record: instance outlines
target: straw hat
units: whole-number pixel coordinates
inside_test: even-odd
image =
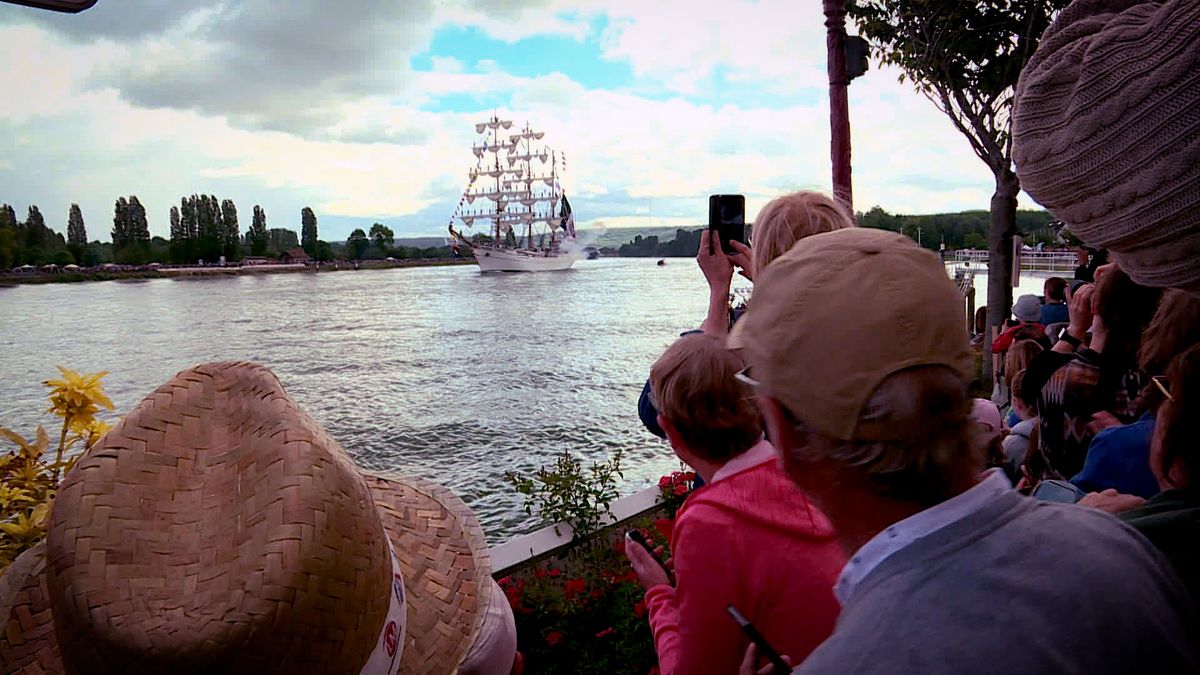
[[[0,579],[0,672],[102,672],[407,673],[452,673],[481,628],[488,601],[490,564],[479,525],[470,510],[451,492],[422,480],[363,474],[331,437],[294,403],[268,368],[250,363],[213,363],[183,371],[146,398],[66,475],[52,510],[47,540],[20,556]]]

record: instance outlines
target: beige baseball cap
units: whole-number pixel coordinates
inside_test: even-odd
[[[749,367],[748,375],[798,419],[818,431],[839,439],[895,440],[886,428],[862,428],[859,424],[860,413],[875,390],[890,375],[915,366],[942,365],[958,371],[969,381],[974,377],[962,299],[937,255],[921,248],[906,237],[886,230],[852,228],[811,236],[800,241],[791,250],[771,263],[756,282],[748,309],[729,337],[729,348],[740,350]]]

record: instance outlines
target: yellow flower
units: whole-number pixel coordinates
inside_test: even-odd
[[[65,419],[72,430],[88,430],[96,421],[94,417],[101,405],[111,411],[114,407],[110,399],[105,395],[101,381],[108,372],[89,373],[81,374],[71,369],[57,366],[63,378],[59,380],[49,380],[42,383],[51,388],[49,396],[51,407],[49,411]]]

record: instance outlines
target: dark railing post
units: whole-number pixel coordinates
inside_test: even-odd
[[[832,173],[834,195],[842,200],[853,214],[850,129],[847,92],[849,81],[846,70],[845,49],[845,32],[846,0],[822,0],[827,30],[828,71],[830,110]]]

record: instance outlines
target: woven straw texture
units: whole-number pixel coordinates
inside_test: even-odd
[[[1122,268],[1139,284],[1200,290],[1200,1],[1077,0],[1061,12],[1043,36],[1018,85],[1013,116],[1013,155],[1022,188],[1064,222],[1087,244],[1111,249]]]
[[[452,673],[481,624],[481,580],[490,567],[477,521],[461,501],[436,485],[362,476],[341,448],[293,403],[267,368],[247,363],[217,363],[182,372],[141,402],[103,441],[83,456],[64,481],[53,510],[47,542],[21,556],[0,580],[0,672],[152,672],[357,673],[377,642],[389,599],[392,571],[384,535],[389,535],[404,573],[409,601],[408,642],[399,672]]]
[[[454,493],[440,486],[420,479],[368,475],[366,479],[398,556],[408,595],[407,637],[399,672],[431,675],[451,672],[463,659],[481,628],[491,586],[488,582],[490,564],[483,533],[474,515]]]
[[[45,577],[45,543],[41,542],[19,556],[0,578],[0,619],[3,623],[3,633],[0,637],[0,672],[35,675],[63,672],[52,620],[50,600]]]

